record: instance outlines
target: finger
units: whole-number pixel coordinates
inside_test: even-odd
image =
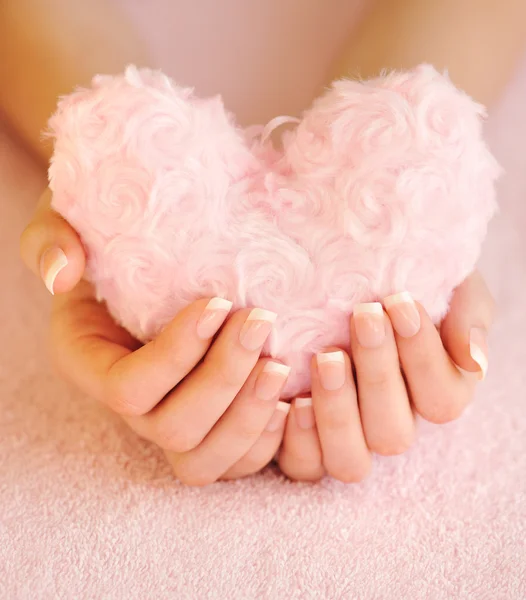
[[[487,333],[492,323],[495,309],[493,299],[480,273],[474,271],[455,291],[452,298],[449,311],[441,325],[440,329],[443,343],[452,360],[465,371],[479,373],[483,379],[488,367],[488,356]]]
[[[414,301],[408,292],[404,292],[384,299],[384,304],[393,325],[400,360],[409,388],[411,397],[418,413],[425,419],[435,423],[444,423],[459,417],[469,402],[473,391],[474,381],[463,376],[444,349],[439,333],[422,306]]]
[[[146,437],[166,449],[182,453],[197,447],[224,413],[242,388],[258,360],[263,346],[272,329],[272,325],[276,317],[275,313],[260,309],[242,309],[233,315],[210,348],[202,363],[198,366],[157,406],[149,413],[141,417],[131,417],[134,428]]]
[[[312,405],[312,398],[305,398],[301,397],[294,400],[288,417],[283,441],[278,460],[281,471],[291,479],[301,481],[317,481],[324,476],[323,458],[315,421],[314,411]]]
[[[342,350],[330,349],[312,359],[312,393],[313,405],[323,457],[323,463],[328,473],[335,478],[345,482],[357,482],[366,477],[371,467],[371,457],[364,437],[349,357]]]
[[[265,430],[246,454],[220,477],[221,480],[230,480],[237,479],[257,473],[265,467],[271,462],[277,451],[282,440],[286,418],[287,408],[283,408],[282,405],[288,408],[288,404],[280,402],[276,411],[278,418],[273,420],[278,426],[270,431]],[[173,468],[177,465],[178,454],[169,451],[165,451],[166,456]],[[195,482],[191,480],[187,481],[186,484],[204,485],[195,478]]]
[[[231,303],[219,298],[198,300],[181,311],[153,341],[137,349],[138,343],[113,321],[103,305],[97,302],[90,293],[91,287],[83,281],[75,290],[56,299],[52,319],[53,346],[58,354],[56,361],[66,376],[88,393],[122,415],[144,414],[163,399],[165,395],[198,364],[210,345],[213,334],[226,319]]]
[[[277,408],[280,393],[291,368],[270,360],[260,360],[239,393],[223,415],[200,444],[190,451],[172,456],[172,464],[176,474],[182,482],[203,485],[215,481],[245,455],[258,440],[268,424],[273,429],[276,425],[271,418],[275,412],[281,417],[285,416],[282,410]],[[277,422],[277,429],[283,423]],[[288,404],[281,404],[288,408]]]
[[[111,366],[140,346],[139,342],[132,337],[127,331],[117,325],[108,312],[104,304],[95,299],[92,286],[83,280],[71,291],[54,297],[52,307],[50,326],[51,342],[50,346],[52,362],[61,376],[83,391],[88,396],[99,401],[104,401],[107,373]]]
[[[85,267],[85,252],[79,236],[71,226],[57,213],[51,209],[51,191],[47,189],[40,201],[32,221],[22,233],[20,241],[20,250],[22,258],[31,271],[41,278],[51,294],[67,292],[73,288],[83,276]]]
[[[221,476],[222,480],[236,479],[257,473],[267,466],[272,460],[276,454],[282,442],[287,416],[291,405],[285,402],[279,401],[275,411],[265,430],[247,453],[240,460]]]
[[[105,386],[104,401],[115,411],[123,415],[144,415],[155,406],[197,366],[210,346],[213,337],[226,320],[232,306],[231,302],[221,298],[198,300],[182,310],[165,328],[156,338],[134,352],[120,358],[112,364],[113,350],[108,348],[107,344],[102,344],[102,350],[98,352],[99,367],[107,382]]]
[[[350,324],[350,332],[352,356],[356,371],[360,413],[364,432],[368,447],[373,452],[384,455],[393,455],[405,452],[413,444],[415,433],[414,420],[404,380],[401,373],[396,343],[391,323],[379,302],[356,305]]]

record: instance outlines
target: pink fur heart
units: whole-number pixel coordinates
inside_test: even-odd
[[[49,124],[56,143],[49,174],[54,206],[80,234],[88,254],[87,276],[115,319],[141,341],[152,339],[181,308],[197,298],[219,296],[233,300],[234,308],[258,306],[278,313],[274,331],[263,350],[293,367],[284,395],[289,397],[310,388],[309,364],[313,353],[329,345],[348,347],[348,319],[356,303],[379,300],[395,292],[410,291],[437,323],[446,313],[451,292],[475,266],[488,223],[495,211],[495,183],[500,170],[482,138],[483,109],[432,68],[424,65],[410,72],[394,73],[366,82],[337,81],[304,115],[296,128],[283,134],[283,150],[276,150],[264,139],[237,128],[219,98],[199,99],[158,72],[129,67],[121,77],[96,76],[91,89],[79,90],[62,100]]]

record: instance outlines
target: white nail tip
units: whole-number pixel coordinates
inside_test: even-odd
[[[259,308],[254,308],[250,313],[247,319],[247,321],[253,320],[264,321],[268,322],[273,323],[277,320],[277,314],[271,311]]]
[[[57,254],[55,261],[51,264],[44,278],[44,283],[49,292],[54,296],[54,285],[56,278],[62,269],[68,265],[68,261],[66,256],[63,251],[60,250]]]
[[[308,407],[312,406],[312,398],[310,397],[297,397],[295,400],[295,405],[297,408],[301,408]]]
[[[471,341],[470,346],[470,354],[472,358],[479,366],[481,370],[481,379],[484,380],[488,369],[488,360],[486,356],[480,347]]]
[[[278,401],[277,405],[276,406],[276,410],[279,410],[287,414],[289,413],[291,406],[289,403]]]
[[[217,310],[223,310],[230,311],[232,307],[233,303],[230,301],[219,297],[215,297],[210,300],[205,309],[210,311]]]
[[[383,302],[386,309],[388,309],[394,305],[402,303],[407,303],[414,304],[414,300],[412,296],[409,292],[403,292],[386,297]]]
[[[355,306],[353,311],[355,315],[367,313],[365,314],[375,314],[383,316],[383,305],[379,302],[374,302],[370,303],[360,303]]]
[[[344,363],[345,361],[344,356],[342,351],[334,351],[336,352],[321,353],[317,355],[317,363],[322,364],[328,362],[337,362]]]
[[[263,372],[271,372],[279,374],[287,377],[291,371],[291,367],[284,365],[280,363],[270,361],[266,363],[264,369],[263,367]]]

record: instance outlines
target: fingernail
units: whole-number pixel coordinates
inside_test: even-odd
[[[272,326],[277,317],[276,313],[264,309],[254,308],[250,313],[240,332],[240,341],[243,347],[249,351],[253,351],[263,346],[272,329]]]
[[[276,432],[284,426],[286,418],[290,410],[290,404],[285,402],[279,401],[276,406],[276,408],[265,428],[269,432]]]
[[[294,402],[294,413],[297,423],[300,428],[305,430],[310,429],[314,426],[315,422],[315,418],[313,409],[312,404],[312,398],[308,397],[309,398],[297,397]]]
[[[54,285],[56,278],[62,269],[66,267],[68,263],[68,259],[60,247],[53,247],[45,251],[42,256],[40,262],[40,269],[41,277],[50,293],[54,296]]]
[[[392,295],[385,298],[383,303],[388,313],[395,330],[400,336],[408,338],[412,337],[418,333],[421,324],[420,315],[413,299],[409,292],[403,292],[398,294]]]
[[[260,400],[269,401],[277,398],[290,372],[290,367],[282,364],[271,361],[268,361],[256,380],[255,389],[255,394]]]
[[[359,344],[365,348],[377,348],[384,342],[385,336],[384,311],[381,303],[377,302],[371,303],[362,303],[355,306],[353,311],[356,334]]]
[[[332,391],[336,390],[342,387],[345,382],[346,375],[345,370],[345,359],[342,351],[334,351],[336,352],[321,353],[317,355],[317,359],[318,371],[321,385],[325,390]]]
[[[197,334],[200,339],[209,339],[214,336],[226,319],[232,307],[232,302],[222,298],[216,297],[210,300],[206,306],[197,324]]]
[[[481,370],[481,380],[484,380],[488,369],[488,354],[487,332],[482,328],[472,328],[470,332],[470,354],[472,358],[479,366]]]

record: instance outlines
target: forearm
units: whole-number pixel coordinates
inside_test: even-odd
[[[94,74],[101,72],[112,73],[120,71],[128,63],[146,63],[146,57],[138,37],[120,12],[105,0],[92,0],[85,2],[66,0],[0,0],[0,108],[20,135],[43,160],[47,160],[51,152],[51,145],[42,143],[41,136],[49,118],[56,106],[58,96],[69,93],[78,85],[87,85]]]
[[[382,69],[399,69],[410,68],[422,62],[432,63],[440,70],[447,69],[453,81],[478,101],[489,105],[496,99],[510,77],[526,46],[526,0],[378,0],[353,37],[330,77],[346,76],[366,78],[377,75]]]

